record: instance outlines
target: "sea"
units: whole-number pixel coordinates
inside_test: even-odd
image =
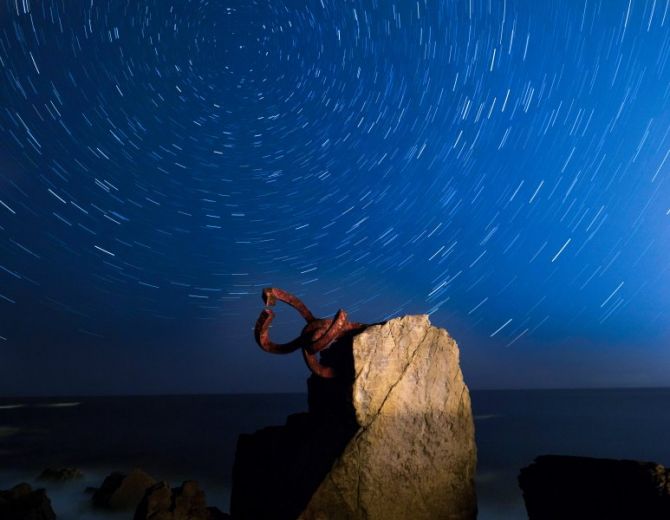
[[[140,467],[156,478],[177,485],[186,480],[197,480],[206,493],[208,504],[225,511],[229,509],[231,473],[237,437],[240,433],[252,432],[265,426],[283,424],[287,415],[307,410],[306,394],[254,394],[250,395],[206,395],[106,397],[0,398],[0,489],[7,489],[20,482],[46,488],[54,509],[60,520],[118,520],[130,518],[128,514],[100,514],[89,507],[90,495],[84,492],[86,486],[98,487],[108,473]],[[670,444],[666,441],[670,427],[670,389],[658,389],[506,390],[471,391],[478,453],[477,484],[479,518],[483,520],[526,519],[522,496],[516,480],[519,470],[544,453],[644,460],[670,465]],[[36,481],[36,477],[45,467],[75,466],[84,473],[84,479],[58,484]]]

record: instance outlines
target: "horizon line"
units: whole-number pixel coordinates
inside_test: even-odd
[[[308,391],[260,391],[258,392],[199,392],[177,393],[129,393],[125,394],[119,393],[75,394],[58,393],[49,395],[43,394],[0,394],[0,400],[25,398],[29,399],[80,398],[120,398],[143,397],[202,397],[225,396],[255,396],[286,395],[307,395]],[[582,387],[521,387],[499,388],[469,388],[469,392],[503,392],[526,391],[588,391],[641,390],[670,390],[670,386],[602,386]]]

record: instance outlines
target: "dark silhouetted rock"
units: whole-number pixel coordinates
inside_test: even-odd
[[[347,418],[340,422],[316,415],[304,413],[289,416],[285,426],[269,427],[250,435],[241,435],[238,441],[233,470],[233,479],[231,495],[231,516],[237,519],[296,519],[328,473],[337,457],[343,452],[345,447],[357,429],[357,425]]]
[[[253,434],[240,436],[234,464],[230,514],[237,519],[377,519],[474,519],[477,511],[474,483],[476,456],[473,421],[469,394],[461,373],[458,347],[447,331],[431,325],[427,316],[407,316],[367,328],[364,332],[343,339],[322,354],[321,363],[337,367],[337,374],[349,374],[349,378],[322,379],[312,375],[308,382],[309,412],[290,416],[285,426],[265,428]]]
[[[670,471],[657,463],[569,456],[545,455],[536,458],[532,464],[522,469],[519,476],[519,481],[530,520],[597,519],[640,519],[649,520],[670,518]]]
[[[83,474],[76,468],[72,467],[64,467],[62,468],[47,468],[38,476],[38,480],[43,480],[47,481],[60,482],[82,478]]]
[[[219,510],[218,508],[214,507],[208,507],[208,508],[210,515],[210,520],[231,520],[232,518],[230,515]]]
[[[92,502],[95,507],[114,510],[135,510],[145,494],[146,490],[156,483],[155,479],[139,469],[135,469],[127,475],[119,472],[115,472],[106,477],[100,488],[93,493]]]
[[[171,489],[167,482],[159,482],[147,490],[135,513],[134,520],[224,520],[230,517],[217,509],[207,507],[205,494],[195,481],[186,481],[180,487]]]
[[[51,502],[43,489],[32,490],[31,486],[25,483],[22,483],[7,491],[0,491],[0,519],[5,520],[54,520],[56,516],[51,506]]]
[[[168,517],[167,513],[172,505],[172,490],[167,482],[160,482],[147,489],[135,512],[134,519],[139,520],[151,519],[156,518],[161,520],[165,517],[172,518],[171,513]]]

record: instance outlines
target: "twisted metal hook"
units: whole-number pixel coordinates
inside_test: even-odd
[[[288,292],[278,288],[265,288],[262,292],[262,298],[266,306],[260,314],[255,326],[254,333],[255,339],[261,348],[267,352],[277,354],[286,354],[302,348],[304,361],[313,373],[324,378],[335,378],[336,372],[333,368],[321,364],[318,357],[318,353],[326,349],[343,336],[352,332],[359,332],[365,329],[368,325],[348,321],[346,312],[341,308],[333,318],[316,318],[300,299]],[[275,316],[275,312],[267,307],[274,306],[278,300],[286,303],[298,311],[307,323],[297,338],[284,344],[278,344],[269,339],[269,328]]]

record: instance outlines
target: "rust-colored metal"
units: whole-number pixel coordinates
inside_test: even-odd
[[[265,288],[262,292],[262,297],[266,307],[260,314],[255,327],[255,338],[260,347],[267,352],[278,354],[286,354],[302,348],[304,358],[307,365],[313,373],[324,378],[331,378],[336,376],[335,368],[320,364],[319,353],[347,334],[363,331],[369,325],[347,321],[347,313],[341,308],[333,318],[316,318],[299,298],[288,292],[278,288]],[[307,323],[297,338],[287,343],[279,344],[272,342],[269,337],[269,328],[274,318],[275,314],[273,310],[267,307],[274,306],[278,300],[286,303],[298,311]]]

